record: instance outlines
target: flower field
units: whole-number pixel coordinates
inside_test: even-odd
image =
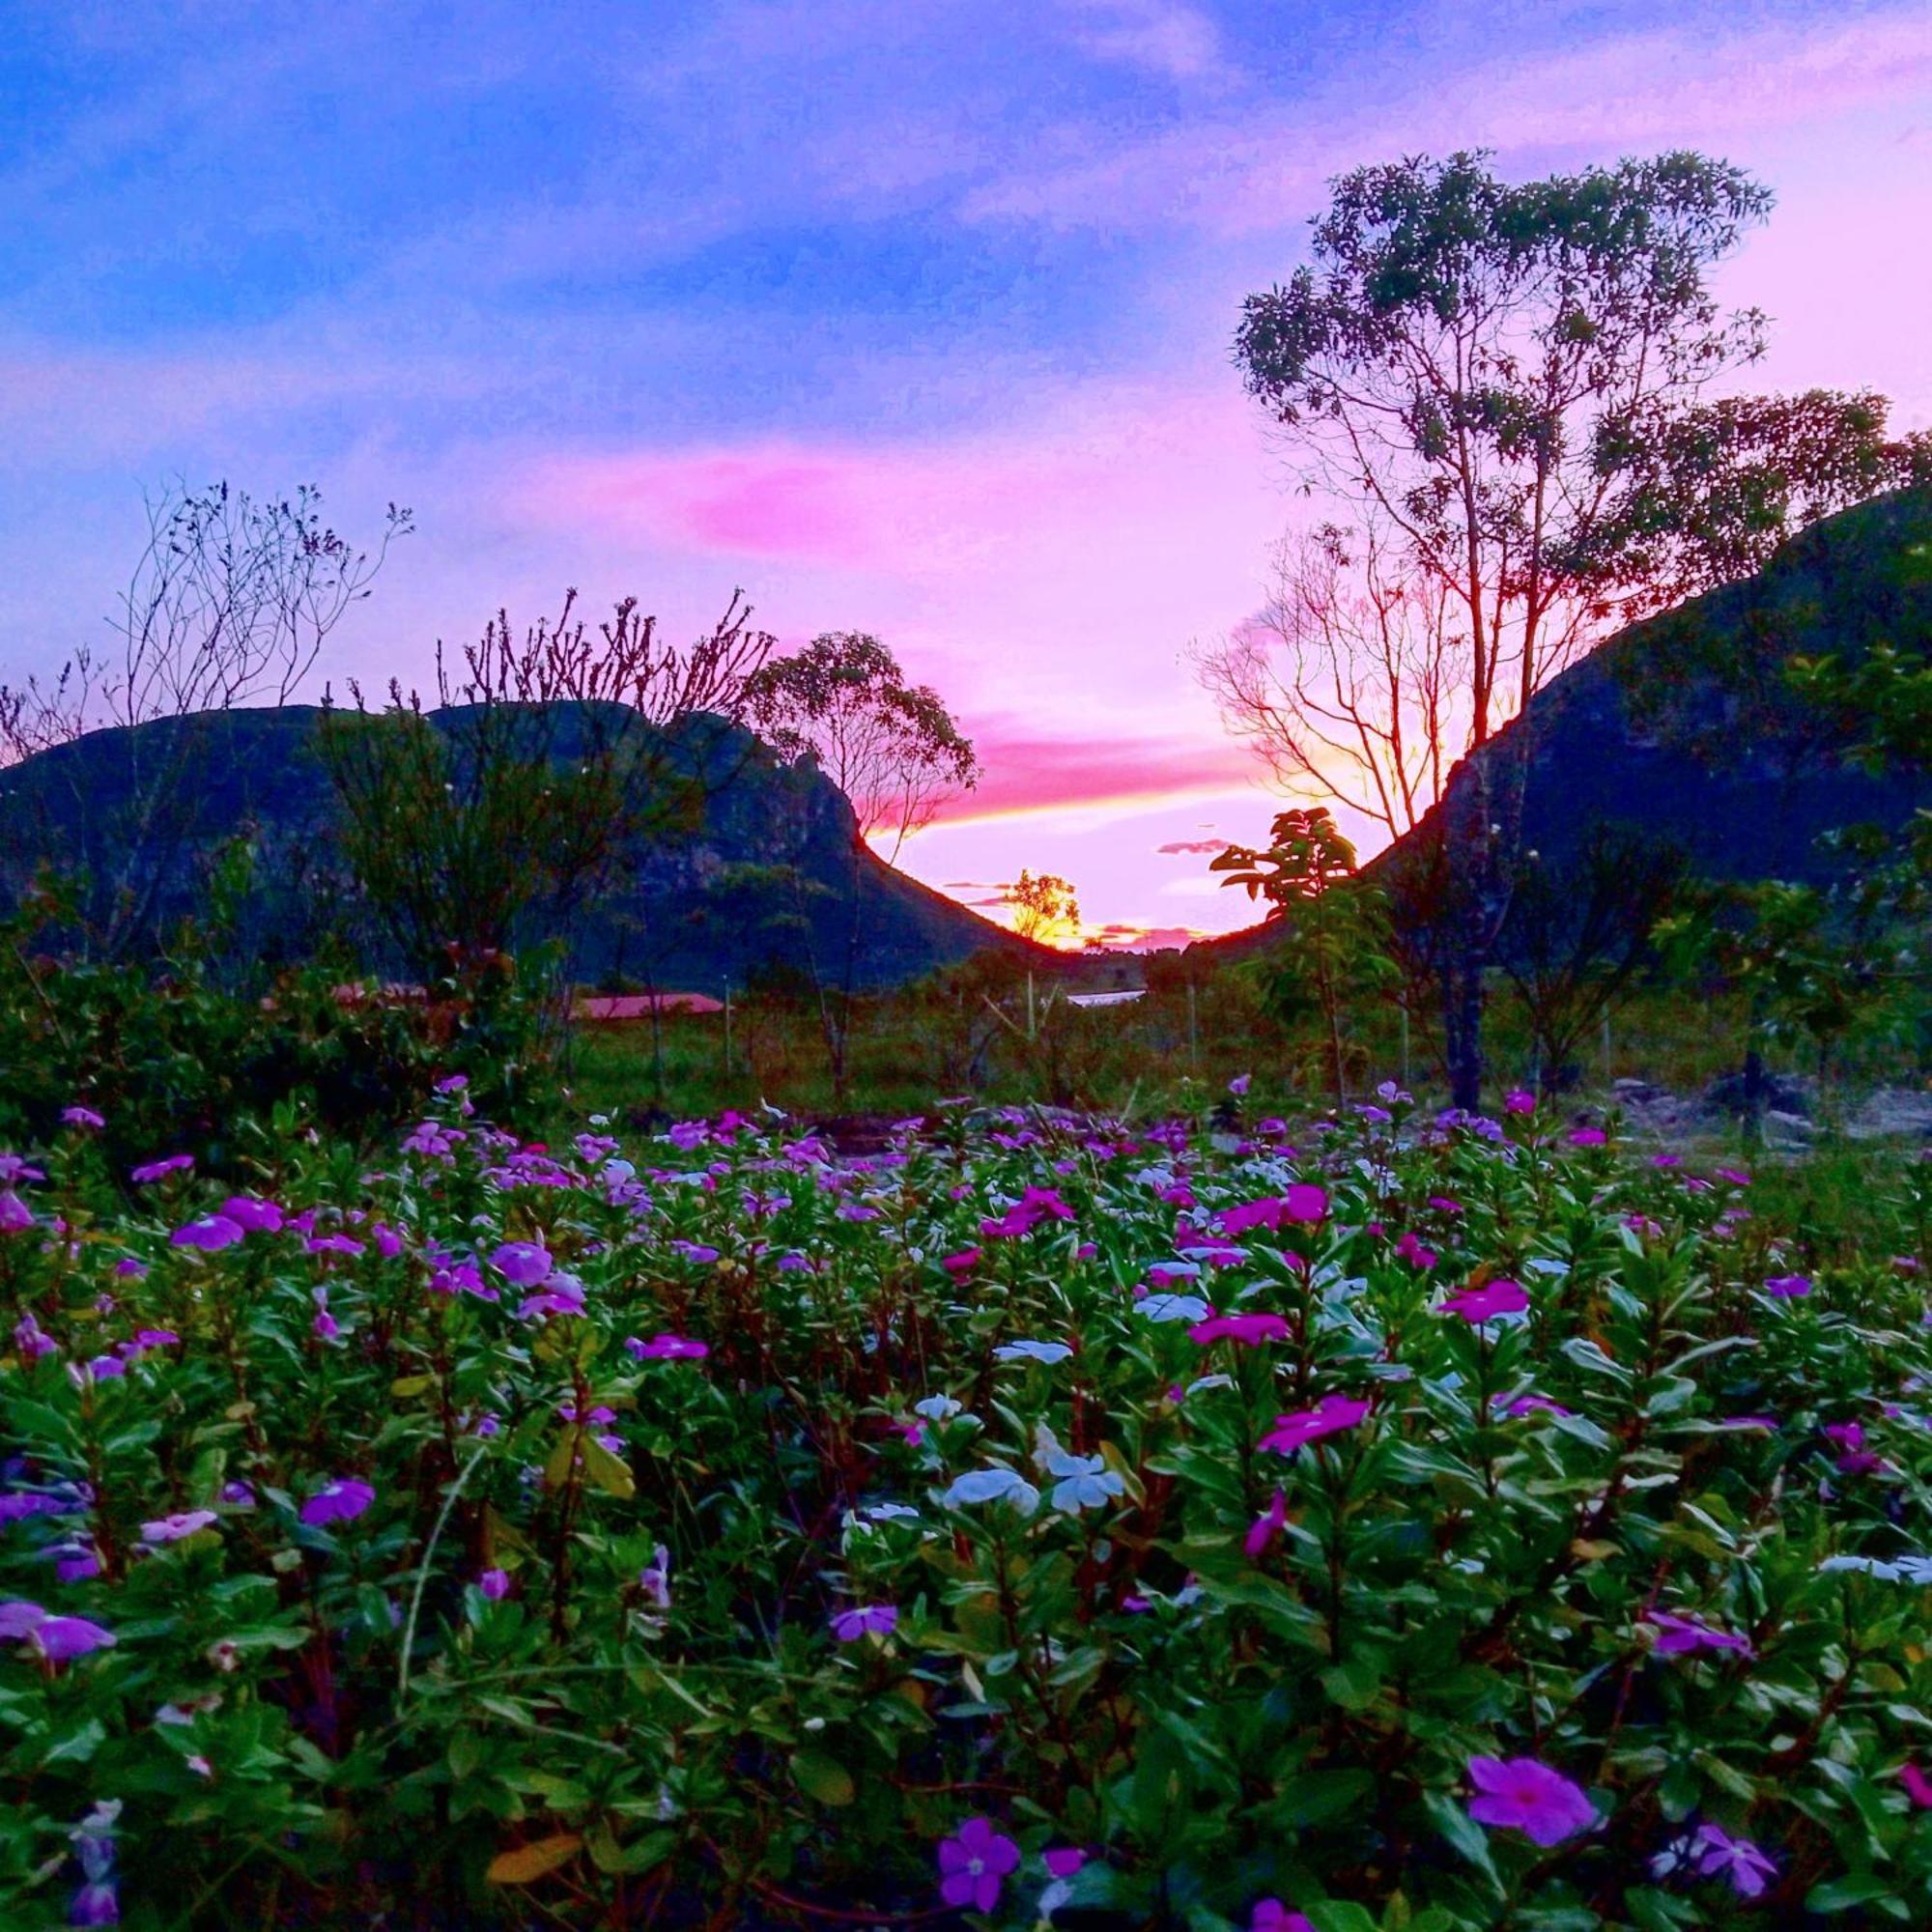
[[[569,1146],[534,1147],[486,1124],[457,1083],[380,1159],[291,1130],[245,1144],[245,1179],[204,1179],[185,1154],[110,1174],[87,1108],[49,1145],[0,1159],[0,1925],[1003,1926],[1388,1929],[1932,1923],[1932,1342],[1924,1269],[1932,1162],[1899,1160],[1882,1246],[1853,1264],[1754,1211],[1751,1176],[1546,1122],[1522,1095],[1500,1122],[1421,1114],[1394,1089],[1339,1122],[1140,1125],[939,1110],[861,1157],[779,1119],[725,1117],[622,1143],[598,1120]]]

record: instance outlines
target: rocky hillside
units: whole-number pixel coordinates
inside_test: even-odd
[[[217,855],[242,833],[253,855],[252,879],[240,894],[244,943],[270,958],[301,957],[345,924],[358,932],[370,967],[386,965],[368,919],[359,919],[338,852],[335,796],[317,750],[318,708],[242,709],[97,732],[0,773],[0,903],[14,903],[43,862],[87,870],[103,911],[123,880],[134,881],[136,922],[147,940],[208,904]],[[614,976],[662,987],[705,991],[801,964],[807,927],[818,956],[842,972],[849,911],[857,885],[859,982],[871,985],[900,982],[992,946],[1056,958],[859,850],[851,806],[822,776],[791,784],[753,738],[707,722],[675,754],[684,772],[703,767],[702,806],[690,824],[636,852],[627,886],[596,902],[582,929],[578,973],[592,983]],[[430,714],[446,731],[449,714]]]
[[[1860,655],[1878,642],[1932,650],[1932,492],[1920,489],[1884,497],[1813,526],[1783,546],[1762,573],[1624,630],[1542,690],[1525,713],[1452,774],[1445,807],[1373,863],[1385,875],[1423,852],[1442,816],[1453,829],[1479,794],[1480,761],[1527,758],[1521,845],[1559,865],[1574,855],[1598,826],[1627,828],[1681,848],[1697,873],[1714,880],[1822,880],[1833,863],[1818,841],[1829,829],[1865,821],[1893,827],[1932,801],[1932,775],[1918,769],[1870,777],[1850,756],[1857,733],[1801,701],[1786,684],[1784,668],[1791,656]],[[1236,954],[1254,946],[1258,927],[1221,944]]]

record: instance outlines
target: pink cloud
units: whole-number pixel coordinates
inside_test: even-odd
[[[1018,811],[1191,793],[1221,793],[1253,778],[1255,767],[1247,753],[1229,741],[1036,734],[1003,719],[972,733],[984,775],[976,790],[957,797],[941,815],[941,822],[956,824]],[[1219,850],[1224,840],[1172,849]]]

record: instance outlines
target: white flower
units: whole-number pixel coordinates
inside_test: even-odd
[[[868,1520],[876,1523],[896,1520],[919,1520],[919,1510],[906,1504],[887,1502],[867,1506],[860,1513]]]
[[[1066,1452],[1046,1426],[1040,1423],[1036,1430],[1035,1464],[1056,1480],[1051,1498],[1054,1508],[1065,1514],[1074,1515],[1089,1507],[1101,1507],[1124,1491],[1124,1478],[1107,1468],[1101,1456],[1081,1457]]]
[[[1065,1343],[1021,1340],[997,1347],[993,1352],[995,1360],[1008,1361],[1026,1359],[1049,1365],[1070,1358],[1074,1350]]]
[[[1150,1294],[1136,1304],[1139,1312],[1149,1321],[1164,1322],[1184,1321],[1191,1323],[1207,1320],[1210,1312],[1209,1305],[1199,1296],[1179,1293],[1158,1293]]]
[[[943,1506],[955,1508],[965,1505],[1006,1500],[1022,1516],[1031,1516],[1038,1506],[1039,1492],[1012,1469],[997,1464],[983,1469],[966,1472],[956,1479],[939,1499]]]
[[[935,1423],[942,1423],[960,1413],[963,1406],[957,1401],[946,1395],[934,1395],[927,1397],[913,1405],[914,1413]]]

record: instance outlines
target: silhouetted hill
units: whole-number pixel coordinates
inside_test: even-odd
[[[1824,879],[1833,864],[1818,842],[1828,829],[1865,821],[1894,826],[1932,802],[1932,776],[1921,770],[1868,776],[1849,756],[1857,734],[1801,700],[1786,684],[1784,668],[1791,656],[1861,655],[1877,642],[1932,649],[1932,491],[1918,489],[1884,497],[1819,523],[1786,542],[1761,573],[1626,629],[1546,686],[1523,714],[1451,775],[1446,799],[1418,829],[1376,859],[1369,869],[1385,877],[1426,850],[1445,813],[1452,828],[1474,803],[1482,761],[1527,757],[1521,844],[1553,864],[1569,860],[1598,825],[1631,828],[1681,846],[1696,871],[1711,880]],[[1208,945],[1236,956],[1260,942],[1261,927]]]
[[[316,950],[330,927],[359,923],[339,853],[335,796],[318,752],[318,707],[242,708],[95,732],[0,773],[0,901],[14,903],[43,861],[80,862],[104,895],[122,875],[154,880],[152,902],[135,908],[147,937],[206,907],[218,853],[244,832],[253,854],[252,882],[242,894],[243,943],[270,960],[299,958]],[[674,768],[705,777],[702,808],[689,826],[639,848],[626,888],[599,899],[582,923],[578,976],[592,982],[613,976],[668,987],[706,990],[799,963],[805,921],[821,957],[841,973],[857,831],[849,801],[818,773],[790,781],[750,734],[702,719],[670,742]],[[897,983],[992,946],[1028,955],[1048,969],[1059,959],[887,866],[863,847],[857,860],[860,984]],[[178,814],[147,815],[141,805],[159,777],[181,801]],[[365,917],[359,925],[369,967],[390,964]],[[803,891],[775,868],[793,859]],[[430,722],[446,730],[453,713],[430,713]],[[559,733],[558,756],[570,755],[570,732]]]

